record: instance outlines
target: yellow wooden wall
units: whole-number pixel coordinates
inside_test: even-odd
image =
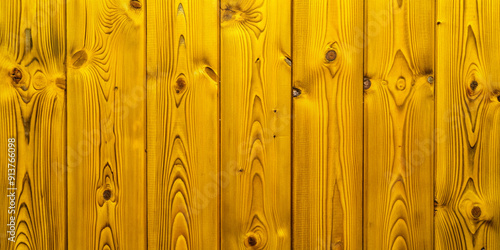
[[[93,249],[210,249],[398,250],[402,249],[477,250],[500,249],[500,42],[500,1],[493,0],[113,0],[1,0],[0,5],[0,221],[0,249],[82,250]],[[7,230],[13,215],[16,233],[12,239]]]

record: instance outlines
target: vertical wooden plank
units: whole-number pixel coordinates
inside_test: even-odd
[[[291,171],[290,167],[291,153],[290,115],[291,111],[291,0],[222,0],[221,5],[221,216],[221,249],[291,249]]]
[[[67,91],[68,113],[68,249],[146,249],[146,219],[145,118],[145,7],[143,2],[124,0],[73,0],[67,2],[68,58],[68,87]]]
[[[437,10],[437,59],[436,63],[437,89],[437,128],[441,135],[437,150],[435,237],[436,237],[436,249],[454,250],[459,249],[500,249],[500,173],[499,169],[500,159],[499,149],[500,145],[500,62],[498,41],[500,37],[500,2],[492,0],[478,1],[458,1],[438,1]]]
[[[0,249],[64,249],[66,244],[66,204],[65,173],[65,85],[66,80],[65,69],[65,1],[61,0],[50,1],[34,0],[11,1],[0,1],[0,170],[1,176],[0,187],[1,191],[0,202],[1,206],[0,221],[2,228],[0,232]]]
[[[416,1],[404,0],[394,1],[377,0],[365,2],[365,21],[366,43],[365,52],[364,141],[365,196],[364,209],[364,249],[433,249],[433,195],[434,157],[434,89],[433,79],[434,49],[434,0]]]
[[[308,0],[306,1],[294,1],[293,10],[293,82],[296,92],[300,91],[300,95],[294,98],[293,145],[293,224],[294,249],[362,249],[362,150],[363,98],[362,94],[363,42],[363,0]]]
[[[218,249],[219,240],[218,165],[218,94],[219,54],[218,45],[219,33],[217,1],[205,0],[177,0],[173,1],[151,0],[148,4],[147,27],[148,110],[148,249]]]

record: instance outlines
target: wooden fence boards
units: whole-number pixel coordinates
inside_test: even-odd
[[[168,1],[148,1],[147,65],[148,69],[147,94],[148,100],[148,249],[218,249],[219,235],[218,136],[218,105],[219,67],[218,34],[219,26],[217,1],[202,0]]]
[[[146,164],[145,87],[145,7],[143,2],[135,2],[111,0],[96,1],[88,0],[67,1],[67,28],[68,56],[67,60],[68,80],[67,96],[68,128],[68,249],[146,249]]]
[[[302,93],[293,100],[293,249],[362,249],[362,150],[363,98],[362,94],[363,68],[363,1],[331,0],[309,0],[305,1],[294,1],[293,10],[293,86]]]
[[[437,33],[436,77],[437,95],[436,104],[437,132],[441,133],[437,146],[436,199],[436,217],[435,227],[436,249],[454,250],[459,249],[500,249],[500,189],[499,152],[500,134],[498,129],[500,109],[499,99],[500,79],[500,64],[498,40],[500,36],[499,14],[500,8],[499,1],[439,1],[437,5]]]
[[[221,5],[221,94],[220,98],[221,132],[221,249],[291,249],[291,171],[290,167],[291,153],[290,137],[291,87],[291,0],[222,0]]]
[[[499,149],[500,67],[498,52],[500,2],[492,0],[399,0],[395,1],[375,0],[149,0],[5,0],[0,2],[0,174],[0,225],[0,249],[284,249],[409,249],[484,250],[500,249]],[[10,211],[14,211],[15,236],[9,238]],[[15,209],[11,209],[10,188],[15,188]]]
[[[365,55],[364,68],[365,72],[364,123],[364,194],[364,249],[433,249],[433,187],[434,165],[434,92],[433,74],[434,62],[434,1],[380,1],[365,1]]]
[[[0,197],[1,211],[0,221],[2,228],[0,235],[0,249],[63,249],[66,244],[66,223],[65,152],[66,125],[65,120],[65,90],[66,86],[65,65],[65,2],[60,0],[51,1],[35,0],[0,1],[0,119],[1,123],[0,136],[0,170],[2,174],[0,184],[2,193]],[[11,216],[14,216],[15,234],[10,240],[11,234],[7,232]],[[11,200],[7,195],[13,195],[15,206]],[[8,174],[13,174],[14,179],[8,179]],[[11,137],[16,141],[10,147]],[[14,148],[15,152],[10,152],[8,148]]]

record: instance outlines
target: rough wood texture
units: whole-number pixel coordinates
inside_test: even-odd
[[[219,72],[218,47],[218,1],[203,0],[169,1],[153,0],[148,2],[147,24],[148,28],[147,46],[148,90],[148,206],[148,249],[218,249],[219,240],[218,225],[219,221],[218,184],[218,76]]]
[[[482,250],[500,249],[500,164],[500,132],[499,128],[500,120],[500,62],[498,41],[500,37],[500,2],[492,0],[482,1],[439,1],[437,8],[437,53],[436,57],[437,93],[437,131],[442,134],[437,146],[436,203],[435,229],[436,249],[456,250],[461,249]]]
[[[64,249],[66,228],[66,197],[64,164],[65,160],[65,60],[65,21],[64,1],[57,0],[53,1],[35,0],[11,1],[0,1],[0,171],[1,175],[0,186],[1,190],[0,201],[0,222],[2,229],[0,233],[0,249]],[[16,167],[9,166],[8,138],[15,138],[15,162],[9,163]],[[16,235],[12,238],[14,242],[8,241],[11,235],[5,233],[11,216],[15,216]],[[18,190],[6,190],[11,187],[7,177],[8,169],[16,169],[13,182]],[[10,198],[6,197],[15,191],[15,213],[9,214]]]
[[[68,111],[68,249],[146,249],[146,220],[145,117],[145,18],[144,3],[119,0],[73,0],[67,2],[68,58],[68,86],[67,91]]]
[[[290,137],[291,79],[290,61],[291,49],[291,0],[222,0],[221,5],[221,213],[221,249],[291,249],[291,171],[290,167],[291,153]]]
[[[366,34],[365,67],[364,130],[364,167],[365,171],[364,186],[364,249],[433,249],[433,187],[434,165],[434,97],[433,70],[434,42],[434,0],[416,1],[392,1],[378,0],[365,2],[365,30]]]
[[[293,243],[294,249],[362,249],[362,150],[363,98],[362,94],[363,68],[363,0],[308,0],[293,2],[293,86],[302,92],[293,102]]]

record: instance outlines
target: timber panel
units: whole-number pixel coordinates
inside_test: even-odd
[[[146,221],[145,116],[145,22],[144,3],[115,0],[94,1],[90,0],[73,0],[67,2],[68,56],[67,60],[68,80],[67,96],[68,128],[68,249],[144,249],[146,245]]]
[[[362,131],[363,119],[362,115],[363,109],[362,83],[363,71],[363,0],[309,0],[305,1],[293,1],[293,85],[301,94],[293,99],[293,249],[362,249],[362,212],[363,144]]]
[[[291,0],[222,0],[221,5],[221,184],[221,249],[291,249],[291,214],[290,161],[291,147],[290,143],[291,71],[291,19],[290,14]]]

